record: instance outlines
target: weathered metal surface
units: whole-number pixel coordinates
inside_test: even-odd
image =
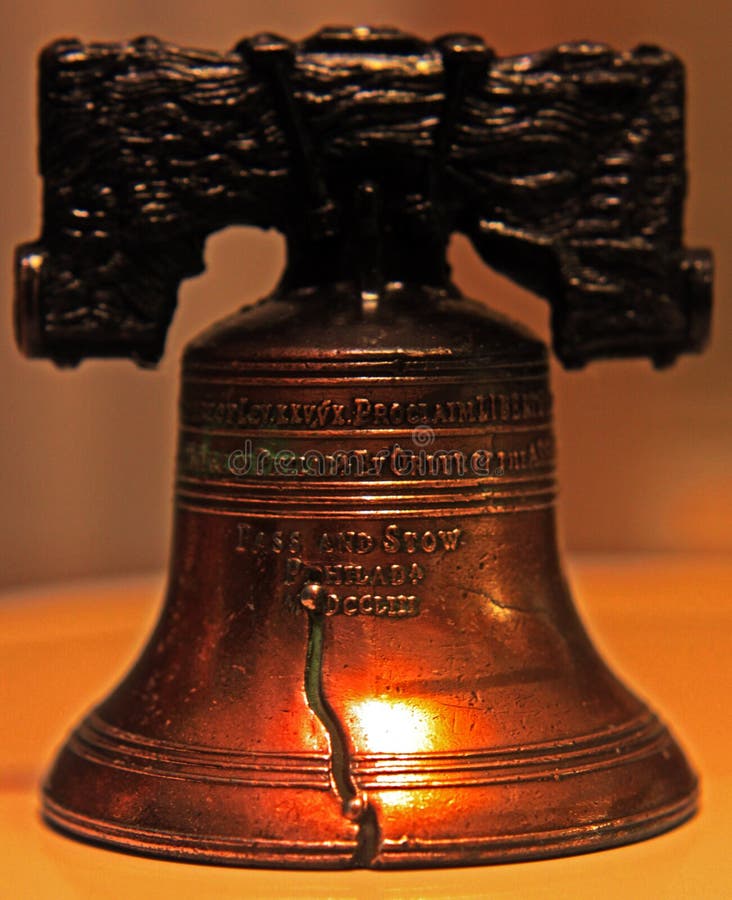
[[[100,301],[99,260],[64,228],[63,184],[73,210],[88,178],[66,150],[44,145],[47,219],[42,252],[49,252],[27,283],[39,302],[31,325],[40,342],[26,347],[69,362],[73,356],[126,353],[153,358],[146,328],[163,338],[177,279],[195,267],[181,252],[229,220],[275,225],[286,231],[291,256],[281,285],[270,298],[209,328],[184,353],[174,546],[162,617],[142,656],[113,693],[72,734],[46,780],[43,815],[56,826],[80,837],[155,855],[234,864],[335,868],[491,863],[587,851],[652,836],[681,822],[695,811],[696,779],[666,727],[606,669],[577,618],[560,568],[554,521],[554,448],[546,350],[540,340],[464,297],[451,285],[444,256],[447,235],[458,226],[471,234],[486,258],[526,283],[555,285],[556,334],[568,363],[606,352],[645,353],[661,360],[697,346],[687,328],[696,314],[665,277],[686,264],[679,236],[682,190],[680,67],[662,51],[639,49],[634,55],[586,45],[497,62],[476,38],[447,38],[431,47],[396,33],[327,31],[293,48],[269,36],[240,45],[238,55],[193,55],[146,39],[132,45],[52,48],[46,57],[46,128],[57,128],[62,146],[70,135],[89,134],[99,171],[116,178],[115,197],[149,196],[121,205],[112,240],[128,250],[116,273],[126,278]],[[164,164],[186,173],[168,184],[133,173],[170,133],[140,96],[176,106],[171,112],[184,136]],[[525,134],[530,148],[561,146],[560,134],[585,146],[546,178],[525,176]],[[619,204],[598,204],[591,172],[603,171],[603,185],[641,184],[652,203],[612,191]],[[586,243],[607,268],[555,269],[555,261]],[[62,290],[51,273],[56,246],[79,279]],[[629,145],[611,164],[599,158],[600,134]],[[94,103],[83,129],[74,112],[94,79]],[[117,160],[98,163],[109,134],[118,134]],[[542,218],[551,183],[558,219]],[[132,244],[120,240],[122,221],[137,224]],[[710,274],[705,256],[699,266],[703,296]],[[59,343],[43,323],[53,308]],[[156,259],[168,287],[149,271]]]

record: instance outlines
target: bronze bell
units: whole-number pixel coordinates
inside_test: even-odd
[[[288,240],[288,267],[274,295],[214,325],[188,347],[184,355],[174,544],[167,600],[149,644],[122,684],[73,731],[43,787],[46,821],[78,837],[148,854],[233,865],[380,868],[507,861],[582,852],[646,838],[679,824],[696,810],[697,780],[667,728],[607,668],[587,638],[564,581],[554,531],[554,441],[545,346],[527,331],[461,296],[450,280],[444,252],[452,231],[466,232],[486,262],[550,300],[556,353],[567,366],[600,357],[646,355],[659,365],[703,346],[709,329],[710,256],[680,245],[684,168],[681,66],[672,55],[651,46],[619,54],[602,45],[571,44],[531,56],[498,59],[475,37],[451,36],[429,44],[391,29],[328,29],[296,45],[265,34],[224,55],[188,50],[147,38],[120,45],[60,41],[43,52],[41,75],[41,163],[45,184],[43,237],[19,250],[17,321],[21,349],[68,366],[87,356],[129,356],[150,365],[160,356],[180,279],[201,270],[205,235],[232,222],[280,228]]]

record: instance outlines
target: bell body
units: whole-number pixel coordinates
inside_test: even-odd
[[[353,866],[398,867],[492,862],[576,853],[646,838],[680,823],[696,809],[696,779],[666,727],[605,667],[578,620],[562,574],[554,529],[554,445],[545,347],[525,331],[444,289],[393,286],[373,309],[352,287],[339,285],[278,295],[217,324],[189,347],[184,359],[174,543],[167,601],[149,645],[120,686],[74,731],[46,780],[44,814],[49,822],[80,837],[155,855],[239,865],[336,868]]]

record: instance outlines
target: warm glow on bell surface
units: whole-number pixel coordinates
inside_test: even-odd
[[[357,735],[356,743],[364,752],[377,753],[417,753],[430,751],[438,744],[437,725],[439,720],[436,714],[429,712],[417,703],[406,703],[385,698],[365,700],[354,705],[351,709],[354,720],[354,730]]]

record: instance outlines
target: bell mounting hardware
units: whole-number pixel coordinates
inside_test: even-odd
[[[430,44],[388,29],[326,29],[297,45],[267,34],[243,41],[229,54],[183,49],[147,36],[127,44],[85,44],[60,40],[42,52],[40,70],[41,173],[44,179],[44,228],[40,240],[19,250],[18,332],[23,351],[69,364],[90,356],[128,356],[153,364],[161,355],[181,279],[202,272],[204,240],[211,233],[232,224],[276,228],[288,237],[287,286],[361,278],[376,288],[393,280],[443,284],[447,276],[444,254],[451,232],[466,233],[486,263],[550,300],[555,351],[565,365],[576,366],[601,356],[649,356],[659,365],[703,346],[709,329],[710,255],[682,248],[681,237],[685,174],[682,66],[674,56],[653,46],[618,54],[601,44],[565,44],[543,53],[499,59],[475,36],[450,36]]]

